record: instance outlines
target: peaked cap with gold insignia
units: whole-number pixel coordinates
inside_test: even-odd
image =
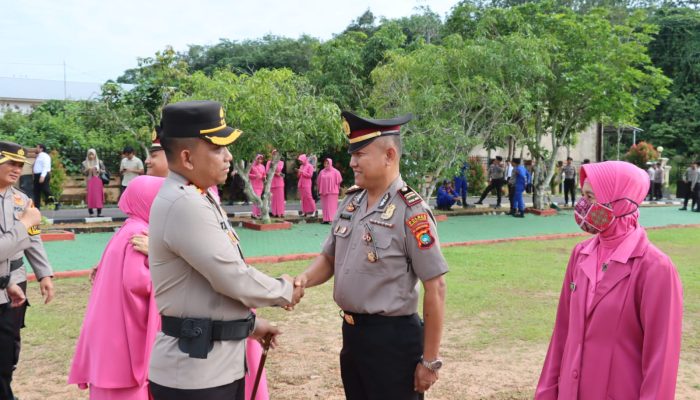
[[[0,164],[10,161],[14,161],[23,163],[27,162],[25,151],[23,147],[15,143],[6,141],[0,141]]]
[[[414,118],[412,113],[390,119],[369,119],[360,117],[348,111],[343,111],[341,114],[344,132],[348,136],[349,144],[348,152],[352,153],[364,147],[377,138],[383,136],[400,135],[400,127]]]
[[[201,138],[219,146],[226,146],[232,143],[243,133],[239,130],[226,125],[224,109],[220,103],[213,101],[184,101],[165,106],[162,111],[160,138]]]

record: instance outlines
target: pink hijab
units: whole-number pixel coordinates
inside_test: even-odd
[[[333,163],[332,159],[328,158],[324,160],[328,162],[328,166],[322,169],[319,173],[318,177],[318,181],[319,194],[323,195],[328,194],[335,194],[339,193],[339,188],[342,181],[342,177],[340,173],[337,169],[333,167]]]
[[[613,211],[616,218],[611,227],[598,235],[602,242],[615,242],[626,236],[638,227],[638,220],[639,214],[637,209],[648,193],[649,181],[647,173],[641,169],[630,163],[622,161],[608,161],[600,163],[586,164],[581,167],[580,178],[581,187],[587,178],[595,194],[596,201],[600,203],[613,203]],[[624,199],[633,200],[637,205]]]
[[[150,208],[165,178],[143,175],[132,180],[119,201],[119,207],[129,218],[107,244],[99,264],[96,279],[90,296],[72,364],[68,382],[85,388],[90,384],[103,388],[126,388],[140,386],[146,383],[151,349],[156,334],[160,328],[160,320],[153,294],[147,257],[135,250],[129,241],[133,235],[140,234],[148,229]]]
[[[300,154],[297,159],[303,164],[306,164],[308,159],[307,160],[307,156],[304,154]]]

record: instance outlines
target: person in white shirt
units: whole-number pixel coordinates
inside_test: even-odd
[[[654,182],[655,174],[656,170],[653,163],[650,163],[650,165],[647,171],[649,178],[650,182],[648,195],[647,198],[650,201],[654,199]]]
[[[38,144],[36,148],[37,157],[33,165],[33,200],[36,208],[40,209],[41,205],[42,193],[48,202],[54,203],[55,202],[50,189],[51,167],[51,158],[47,152],[45,144]]]
[[[134,148],[128,146],[123,149],[124,158],[121,160],[120,167],[120,174],[122,175],[120,191],[120,197],[132,179],[144,173],[144,166],[142,160],[135,156]]]

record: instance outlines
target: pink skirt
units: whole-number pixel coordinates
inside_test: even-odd
[[[284,186],[279,187],[271,188],[271,211],[272,215],[280,216],[284,215],[285,211]]]
[[[149,389],[148,384],[140,387],[120,388],[115,388],[111,389],[107,388],[103,388],[92,385],[89,386],[90,393],[89,398],[91,400],[147,400],[152,399]]]
[[[258,181],[254,182],[251,182],[252,187],[253,191],[257,196],[261,196],[263,191],[263,183]],[[252,207],[252,215],[256,217],[260,217],[261,215],[261,211],[259,207],[253,204]]]
[[[259,366],[262,353],[262,346],[255,339],[248,338],[246,341],[246,360],[248,368],[248,371],[245,377],[245,399],[247,400],[251,398],[256,376],[259,369]],[[269,394],[266,376],[266,371],[263,369],[255,400],[269,400]]]
[[[87,189],[86,202],[88,208],[96,208],[101,209],[104,205],[104,186],[102,180],[98,176],[94,176],[89,178],[87,182]]]
[[[333,194],[321,195],[321,202],[323,214],[323,222],[331,222],[336,214],[338,206],[338,200],[339,194]]]
[[[301,206],[302,212],[306,214],[309,213],[313,213],[316,209],[316,205],[312,195],[311,187],[299,187],[299,194],[301,202]]]

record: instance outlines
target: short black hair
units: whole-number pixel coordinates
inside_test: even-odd
[[[44,152],[48,151],[47,150],[46,146],[42,143],[37,144],[37,146]]]
[[[173,164],[176,163],[178,153],[184,149],[192,147],[193,143],[197,143],[198,141],[203,139],[197,138],[185,138],[163,137],[160,142],[166,156],[166,158],[169,164]]]
[[[582,164],[588,164],[590,163],[590,159],[587,159],[587,158],[583,160]]]
[[[500,161],[504,161],[503,160],[502,156],[496,156],[496,160]]]
[[[129,154],[134,153],[134,151],[133,147],[129,146],[125,146],[123,150],[124,155],[125,154]]]
[[[514,158],[513,157],[512,162],[519,165],[520,163],[521,165],[521,159],[519,158]]]
[[[567,157],[567,161],[573,161],[573,158],[571,157]]]

